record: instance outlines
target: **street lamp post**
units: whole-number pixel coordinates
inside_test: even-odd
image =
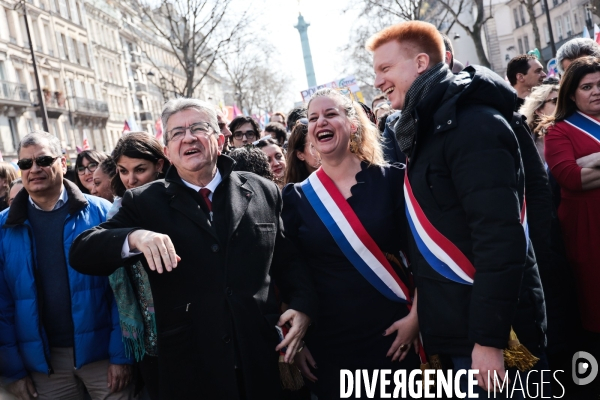
[[[21,5],[23,8],[24,17],[25,21],[25,26],[29,42],[29,46],[32,58],[33,65],[35,78],[37,87],[38,100],[41,112],[43,123],[43,127],[44,131],[49,133],[49,128],[47,112],[43,95],[42,94],[42,89],[40,84],[35,53],[34,50],[29,25],[28,23],[27,8],[25,1],[21,0]]]
[[[556,56],[556,47],[553,34],[551,20],[548,4],[547,0],[542,0],[544,4],[544,6],[547,22],[549,32],[551,49],[552,49],[552,58]]]

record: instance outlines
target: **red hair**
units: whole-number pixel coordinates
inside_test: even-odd
[[[382,45],[394,40],[402,44],[408,44],[413,46],[418,53],[426,53],[430,59],[430,65],[434,65],[440,62],[444,61],[445,49],[443,39],[441,35],[434,25],[421,21],[407,21],[390,26],[373,35],[367,42],[365,47],[369,51],[374,51]]]

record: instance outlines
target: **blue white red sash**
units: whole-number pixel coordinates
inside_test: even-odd
[[[365,279],[387,298],[395,302],[412,303],[408,288],[395,271],[383,253],[366,230],[346,200],[332,181],[320,167],[316,172],[310,175],[301,185],[305,196],[344,254]]]
[[[437,272],[448,279],[458,283],[472,285],[475,273],[475,269],[472,263],[461,251],[461,250],[435,228],[430,222],[418,203],[413,193],[408,177],[408,171],[406,171],[404,182],[404,189],[406,208],[406,213],[409,224],[419,251],[431,267]],[[529,244],[527,217],[525,201],[524,199],[520,215],[520,220],[526,235],[526,239]]]
[[[600,122],[578,111],[567,118],[566,117],[565,122],[581,131],[588,136],[600,144]]]

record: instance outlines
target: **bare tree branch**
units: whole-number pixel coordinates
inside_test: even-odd
[[[163,72],[164,66],[159,66],[152,57],[148,57],[153,66],[158,70],[161,78],[167,81],[176,95],[188,97],[193,97],[196,90],[202,87],[202,83],[215,67],[215,63],[222,51],[248,21],[246,11],[236,17],[232,17],[231,6],[233,0],[180,0],[176,1],[168,0],[135,0],[144,15],[143,22],[146,27],[156,34],[158,41],[171,49],[178,67],[169,65],[170,74]],[[183,80],[176,76],[176,72],[181,72]]]
[[[490,11],[486,17],[484,0],[468,0],[467,4],[464,0],[460,0],[458,7],[451,3],[451,0],[438,0],[438,3],[448,10],[455,22],[457,24],[463,28],[472,39],[475,45],[477,55],[480,61],[481,65],[490,68],[491,66],[484,49],[481,37],[486,22],[493,17],[491,0],[490,1]],[[474,21],[471,25],[460,20],[462,13],[475,14]]]

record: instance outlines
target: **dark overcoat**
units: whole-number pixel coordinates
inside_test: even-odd
[[[420,102],[412,114],[417,129],[408,163],[408,175],[414,195],[430,222],[470,260],[476,270],[473,285],[466,285],[449,280],[435,271],[421,254],[413,239],[410,253],[418,294],[418,312],[420,329],[426,351],[431,354],[445,354],[453,356],[470,356],[475,343],[501,349],[506,347],[511,325],[521,340],[538,348],[544,343],[546,324],[544,298],[535,256],[520,222],[520,214],[525,192],[525,176],[519,144],[510,126],[516,96],[513,90],[494,73],[482,67],[468,67],[455,77],[451,72]]]
[[[154,300],[158,333],[160,399],[237,399],[239,394],[236,378],[241,373],[245,393],[249,399],[279,399],[281,390],[278,369],[278,354],[274,351],[279,339],[274,327],[280,314],[274,292],[274,280],[291,308],[315,316],[316,300],[314,288],[293,244],[284,237],[280,216],[282,205],[280,192],[274,183],[250,173],[232,171],[234,161],[225,156],[220,156],[217,165],[223,180],[216,189],[212,199],[214,218],[212,223],[199,205],[195,192],[183,184],[174,166],[168,172],[166,178],[126,192],[119,212],[109,221],[80,235],[73,244],[70,255],[71,265],[80,272],[107,276],[124,263],[121,252],[126,237],[134,229],[144,229],[165,234],[170,237],[181,260],[175,270],[161,274],[150,270],[142,256],[129,258],[128,262],[142,261],[148,273]]]

